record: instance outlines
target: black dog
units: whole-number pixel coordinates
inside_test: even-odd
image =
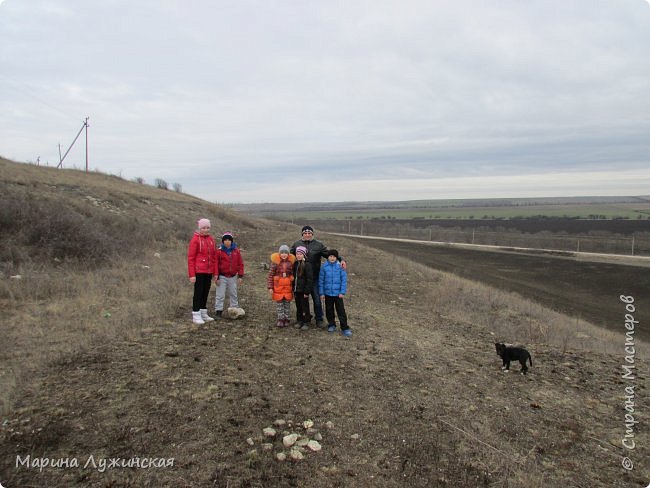
[[[530,361],[530,365],[532,368],[532,358],[529,352],[524,347],[514,347],[501,343],[495,343],[495,346],[497,355],[501,357],[503,364],[502,369],[509,372],[510,361],[519,361],[521,365],[521,373],[525,375],[528,369],[526,365],[526,361]]]

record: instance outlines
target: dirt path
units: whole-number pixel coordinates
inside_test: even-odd
[[[489,330],[466,323],[455,323],[435,313],[422,297],[432,284],[416,279],[419,266],[392,262],[386,254],[338,237],[327,243],[341,249],[351,264],[350,289],[347,305],[354,336],[351,340],[319,330],[274,329],[273,308],[264,291],[265,271],[256,265],[266,256],[264,250],[249,253],[249,276],[241,294],[248,316],[236,322],[224,321],[212,326],[190,326],[185,313],[145,328],[138,341],[98,345],[86,353],[54,365],[25,388],[13,416],[3,423],[0,452],[0,481],[6,486],[213,486],[222,487],[249,486],[391,486],[497,486],[560,487],[572,480],[574,486],[645,486],[650,479],[648,422],[639,423],[634,458],[638,465],[629,475],[620,467],[624,412],[621,399],[620,358],[597,354],[560,353],[542,344],[529,344],[535,365],[528,376],[500,373]],[[286,432],[305,432],[296,426],[310,418],[322,437],[322,450],[295,462],[274,460],[282,441],[274,440],[272,451],[263,451],[262,429],[279,419],[292,422]],[[89,457],[129,459],[136,457],[174,458],[173,467],[140,469],[45,468],[15,467],[16,457],[77,458],[82,466]],[[647,398],[645,364],[639,362],[638,399]],[[389,291],[390,278],[406,275],[399,296]]]

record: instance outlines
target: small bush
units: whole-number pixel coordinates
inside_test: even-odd
[[[106,233],[89,219],[70,209],[60,208],[55,210],[41,209],[41,214],[45,217],[34,221],[26,230],[26,244],[34,247],[36,251],[46,254],[49,258],[68,259],[74,259],[90,263],[99,263],[108,259],[118,247],[114,238]]]

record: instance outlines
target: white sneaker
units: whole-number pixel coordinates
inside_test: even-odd
[[[201,319],[205,322],[209,322],[214,321],[214,318],[210,317],[208,314],[207,309],[201,309],[200,312]]]
[[[201,325],[205,324],[205,321],[202,319],[200,311],[194,312],[193,310],[192,315],[192,322],[195,324]]]

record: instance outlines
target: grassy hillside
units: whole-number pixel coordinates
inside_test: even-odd
[[[640,346],[637,354],[635,450],[623,450],[625,388],[630,380],[620,379],[624,337],[565,317],[512,294],[491,289],[338,236],[316,235],[332,247],[338,248],[349,264],[350,291],[345,300],[355,337],[350,340],[318,330],[275,329],[274,306],[266,296],[264,264],[281,243],[296,240],[298,227],[250,219],[186,195],[134,184],[109,176],[40,168],[0,161],[2,175],[1,262],[2,351],[0,357],[2,413],[0,432],[0,483],[6,486],[308,486],[319,487],[344,486],[513,486],[541,487],[578,486],[644,486],[650,478],[650,434],[640,399],[647,397],[647,373]],[[211,217],[214,230],[233,229],[243,251],[248,273],[239,293],[247,317],[206,326],[193,326],[189,319],[191,288],[185,275],[185,245],[199,216]],[[528,376],[501,373],[493,341],[525,342],[535,362]],[[320,439],[321,452],[302,452],[303,460],[278,461],[283,436],[293,433]],[[166,467],[84,467],[91,455],[94,460],[173,459]],[[76,459],[79,467],[34,467],[33,459],[65,459]],[[630,472],[620,466],[624,454],[637,464]],[[262,429],[276,424],[276,437],[265,437]],[[30,455],[32,466],[16,463]]]
[[[17,380],[63,354],[75,354],[90,344],[116,337],[127,337],[155,318],[172,315],[187,302],[180,294],[184,287],[183,252],[199,216],[207,216],[213,220],[216,229],[232,229],[244,237],[255,225],[254,221],[190,196],[125,181],[117,177],[74,170],[60,170],[0,160],[0,273],[0,301],[3,311],[3,334],[7,348],[3,355],[7,367],[0,378],[0,385],[13,385]],[[0,407],[7,408],[12,398],[8,392],[0,396]]]

